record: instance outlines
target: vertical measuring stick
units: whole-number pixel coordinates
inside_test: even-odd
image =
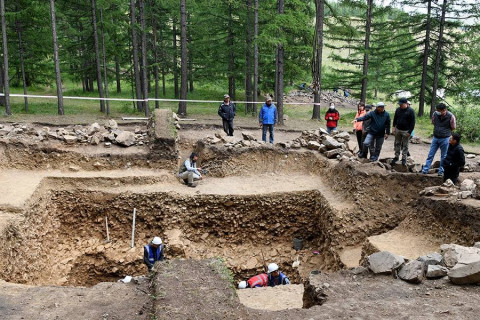
[[[131,248],[135,247],[134,246],[135,225],[136,209],[135,207],[133,211],[132,229],[132,233]]]
[[[107,242],[110,242],[109,233],[108,221],[108,217],[106,216],[105,218],[106,228]]]

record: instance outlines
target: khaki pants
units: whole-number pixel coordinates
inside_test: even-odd
[[[396,129],[395,132],[395,139],[394,143],[395,157],[399,159],[400,151],[402,154],[402,158],[406,159],[408,154],[409,141],[410,139],[409,135],[407,130],[400,130]]]
[[[191,171],[186,171],[182,173],[179,173],[178,177],[181,179],[183,179],[186,183],[191,184],[195,181],[193,180],[197,180],[201,177],[195,173]]]

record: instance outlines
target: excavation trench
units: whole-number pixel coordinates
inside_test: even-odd
[[[185,258],[200,259],[220,257],[238,281],[263,271],[264,263],[276,262],[294,283],[301,283],[312,270],[332,271],[343,267],[338,254],[345,246],[360,245],[368,236],[392,230],[402,221],[409,209],[405,205],[425,182],[422,177],[400,175],[392,177],[376,172],[359,174],[351,165],[330,165],[327,160],[309,152],[297,153],[279,152],[268,148],[264,150],[229,152],[221,152],[215,149],[203,149],[204,164],[210,168],[210,178],[196,191],[182,186],[172,176],[144,178],[45,178],[29,201],[22,221],[7,227],[1,235],[0,264],[0,278],[12,282],[40,285],[61,285],[90,286],[103,281],[115,281],[127,275],[143,275],[147,271],[142,261],[143,247],[153,236],[160,235],[165,241],[167,258]],[[370,191],[385,200],[378,203],[359,186],[359,180],[370,185]],[[134,249],[130,247],[133,208],[137,211]],[[298,251],[292,248],[292,238],[303,238],[303,249]],[[106,242],[105,217],[108,221],[111,242]],[[301,262],[299,268],[293,268],[292,263],[297,259]]]

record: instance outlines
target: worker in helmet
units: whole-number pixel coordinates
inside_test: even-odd
[[[287,276],[286,276],[281,272],[279,270],[279,266],[275,263],[270,263],[268,266],[268,286],[275,287],[273,286],[280,285],[286,285],[290,284],[290,281]]]
[[[268,285],[268,277],[266,273],[263,273],[252,277],[246,281],[241,281],[238,286],[239,289],[252,288],[263,287],[267,287]]]
[[[163,261],[164,259],[164,248],[161,237],[154,237],[152,241],[148,244],[144,246],[144,257],[143,261],[147,266],[149,271],[151,271],[156,261]]]

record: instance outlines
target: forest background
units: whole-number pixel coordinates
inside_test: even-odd
[[[148,116],[153,108],[169,108],[183,116],[215,114],[219,103],[198,103],[163,99],[198,100],[220,100],[226,92],[237,102],[238,116],[253,117],[267,94],[273,95],[283,124],[283,116],[322,121],[321,108],[329,103],[321,99],[320,91],[347,90],[357,99],[369,103],[385,99],[394,107],[398,91],[408,92],[419,117],[419,132],[430,132],[429,117],[438,103],[444,102],[457,117],[460,133],[473,143],[479,140],[480,100],[480,5],[470,0],[402,0],[393,1],[355,0],[328,1],[320,0],[161,0],[0,0],[2,21],[2,57],[0,65],[0,103],[6,112],[3,117],[50,114],[94,114],[105,118],[128,114],[143,114]],[[299,106],[283,105],[284,94],[297,89],[301,83],[309,84],[316,104]],[[129,101],[88,100],[71,100],[68,96],[129,99]],[[347,123],[354,117],[354,111],[344,111],[343,124]],[[16,97],[15,94],[33,95],[29,97]],[[36,97],[49,95],[57,99]]]

